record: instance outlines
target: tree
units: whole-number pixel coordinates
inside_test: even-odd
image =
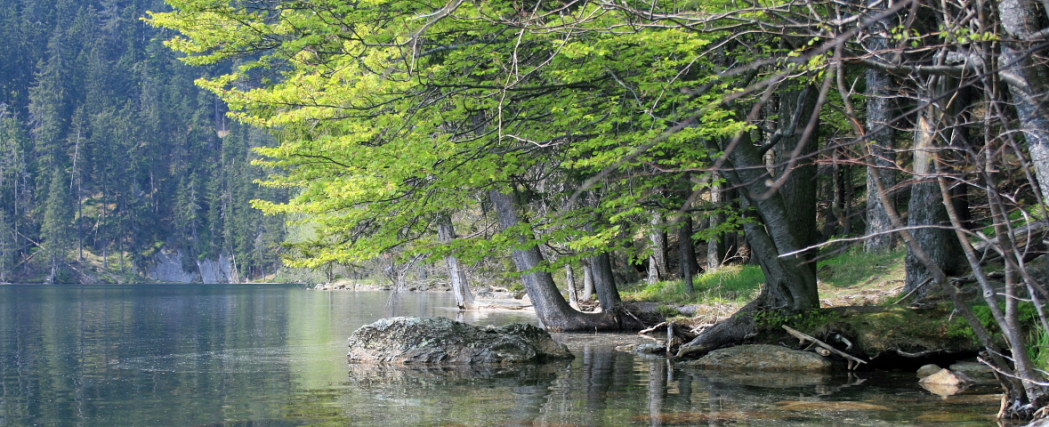
[[[67,264],[68,252],[71,248],[70,224],[72,223],[73,214],[69,200],[68,179],[61,171],[55,170],[52,175],[45,207],[43,213],[43,220],[41,226],[41,233],[48,238],[42,243],[51,270],[45,282],[53,283],[60,278],[60,274]]]
[[[1040,79],[1044,12],[1015,2],[979,6],[965,2],[768,3],[757,9],[719,2],[599,2],[537,3],[526,9],[514,2],[373,2],[359,5],[336,1],[253,3],[192,0],[171,1],[179,12],[152,15],[151,22],[183,33],[168,45],[187,54],[188,64],[207,65],[237,59],[241,67],[202,83],[230,103],[240,121],[280,131],[281,146],[260,151],[280,173],[269,184],[300,189],[289,203],[255,202],[268,212],[303,214],[333,240],[299,261],[303,265],[369,257],[387,251],[511,252],[543,323],[558,330],[613,325],[613,318],[587,316],[569,309],[548,275],[553,268],[540,249],[551,242],[564,243],[583,258],[628,249],[621,236],[645,235],[651,229],[649,208],[664,203],[663,189],[688,181],[687,196],[665,213],[705,199],[722,180],[740,195],[741,208],[727,224],[741,223],[767,281],[756,300],[685,347],[699,353],[740,342],[755,330],[754,312],[772,310],[788,314],[819,308],[816,284],[815,160],[823,151],[864,153],[849,161],[869,168],[872,234],[883,237],[897,231],[943,292],[952,291],[943,268],[901,221],[891,197],[891,173],[923,175],[920,200],[907,215],[941,203],[949,214],[958,192],[986,198],[990,212],[983,222],[1009,235],[1011,215],[1030,215],[1031,202],[996,191],[1006,169],[1042,177],[1043,83]],[[501,231],[487,238],[461,239],[452,245],[429,245],[435,220],[450,206],[470,206],[473,194],[487,193],[500,218]],[[1018,325],[1017,297],[1047,296],[1040,284],[1025,277],[1000,292],[983,282],[986,299],[994,314],[1013,354],[1025,353],[1028,347]],[[1027,359],[988,361],[1021,379],[1009,383],[1012,416],[1029,417],[1045,404],[1045,393]],[[964,86],[979,89],[981,104],[964,112],[945,108],[933,118],[927,106],[948,102]],[[944,89],[926,92],[911,111],[891,109],[894,85],[916,93],[931,81],[945,82]],[[984,239],[951,217],[951,227],[974,272],[982,269],[968,239]],[[1024,276],[1024,254],[1007,236],[992,242],[1008,260],[1008,271]],[[954,302],[991,353],[1002,353],[960,298]],[[554,210],[550,201],[595,193],[602,195],[595,205]],[[909,143],[894,139],[907,124],[923,122],[932,126]],[[931,157],[908,165],[891,154],[909,145]],[[860,109],[854,105],[861,74],[875,102]],[[966,141],[949,131],[980,125],[984,141]],[[1009,156],[1028,161],[1031,168],[1007,167]],[[913,224],[923,230],[946,227],[938,220]],[[893,84],[878,79],[864,69],[892,75]],[[1008,101],[997,89],[1002,81],[1011,85]],[[960,157],[943,155],[948,141]],[[1045,178],[1030,178],[1045,191]],[[982,123],[967,122],[981,113]]]
[[[538,189],[556,168],[593,169],[617,160],[600,152],[621,142],[597,138],[603,130],[621,127],[631,143],[642,143],[663,131],[625,125],[635,119],[597,120],[585,118],[599,108],[622,108],[600,91],[617,88],[612,75],[600,78],[603,87],[589,82],[591,70],[574,70],[568,66],[583,62],[589,40],[573,40],[572,55],[552,57],[562,64],[547,71],[541,58],[558,51],[548,43],[561,36],[529,32],[527,43],[499,36],[509,22],[489,22],[452,17],[452,12],[469,16],[505,15],[509,4],[459,5],[448,9],[436,5],[438,20],[418,28],[400,3],[390,3],[381,8],[340,8],[325,2],[280,11],[285,23],[321,18],[339,22],[397,21],[408,25],[377,28],[347,44],[297,35],[283,43],[240,33],[235,22],[247,19],[275,34],[283,31],[281,22],[265,23],[266,10],[209,7],[188,2],[175,2],[175,6],[198,15],[153,14],[153,23],[175,27],[194,38],[171,41],[171,46],[195,54],[186,60],[195,64],[214,63],[256,48],[265,52],[262,60],[206,85],[242,111],[235,115],[248,123],[285,129],[283,147],[260,151],[274,159],[265,163],[286,170],[288,174],[268,181],[273,186],[302,186],[304,191],[287,205],[256,201],[256,206],[273,213],[305,213],[329,235],[350,244],[323,248],[292,264],[310,266],[368,258],[397,247],[425,248],[422,238],[432,232],[433,219],[447,206],[467,206],[473,191],[484,190],[490,181],[523,182]],[[596,276],[608,272],[601,260],[608,249],[596,249],[608,243],[628,217],[614,217],[617,222],[585,233],[579,208],[545,219],[541,227],[574,233],[578,249],[593,253],[599,267]],[[263,89],[247,91],[229,84],[250,76],[252,67],[272,62],[294,69]],[[507,75],[505,65],[524,57],[532,58],[526,66],[543,72],[508,75],[510,81],[492,85],[490,76]],[[231,33],[222,35],[193,32],[192,18],[210,20]],[[481,65],[473,60],[479,49],[497,51],[502,59]],[[684,51],[695,45],[678,31],[670,49]],[[426,40],[391,44],[387,41],[411,36],[413,29],[427,32]],[[286,96],[297,98],[291,111],[266,107]],[[524,245],[539,246],[552,236],[531,233]],[[246,44],[216,49],[219,39],[240,39]],[[658,70],[667,79],[678,73],[677,62]],[[514,239],[498,238],[491,242],[503,248],[520,245]],[[602,209],[622,202],[623,193],[601,201]],[[458,249],[490,249],[491,244],[457,245]],[[335,53],[309,58],[305,52],[318,49]],[[589,127],[566,132],[564,125],[589,123]],[[637,70],[628,66],[623,76],[639,77]],[[550,110],[565,112],[565,120],[548,114]],[[649,53],[636,47],[632,54],[647,58]],[[334,78],[320,87],[306,82]],[[479,34],[477,41],[462,41],[467,34]],[[439,121],[414,120],[433,114]],[[308,86],[317,90],[309,95],[300,91]],[[614,290],[601,300],[615,301]],[[575,144],[576,140],[594,140],[594,144]],[[655,119],[638,113],[642,123]]]
[[[457,305],[461,309],[472,309],[475,303],[474,298],[469,286],[465,273],[460,265],[458,258],[452,255],[447,255],[445,259],[453,292]],[[438,218],[438,232],[439,238],[442,244],[450,244],[456,237],[450,215],[443,215]]]
[[[865,70],[866,93],[867,99],[863,137],[870,141],[872,156],[868,161],[866,192],[867,197],[865,214],[867,239],[863,245],[867,252],[888,251],[894,244],[895,234],[891,232],[892,225],[878,192],[878,187],[894,191],[895,183],[895,160],[893,129],[890,120],[894,117],[892,89],[893,85],[893,75],[872,67]],[[888,52],[888,41],[885,35],[889,34],[892,23],[887,19],[872,24],[869,37],[863,47],[875,55],[883,55]],[[871,13],[883,12],[884,8],[877,2],[871,2]],[[876,176],[882,179],[880,183],[873,182]],[[882,62],[890,59],[875,57]],[[889,202],[893,201],[896,197],[889,197]],[[879,171],[869,171],[875,167]]]

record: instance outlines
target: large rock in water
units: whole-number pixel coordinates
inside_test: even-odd
[[[372,324],[361,327],[350,336],[348,359],[351,363],[432,364],[505,364],[535,362],[560,359],[569,359],[573,356],[564,345],[553,340],[547,331],[532,325],[524,324],[513,324],[501,327],[476,327],[444,318],[396,317],[383,319]]]
[[[833,366],[831,361],[812,352],[794,350],[780,346],[772,345],[742,345],[728,348],[716,350],[697,360],[683,363],[684,365],[707,369],[727,370],[790,371],[819,371],[830,370]]]

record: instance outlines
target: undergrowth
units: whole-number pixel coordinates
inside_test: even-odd
[[[888,252],[868,253],[863,250],[862,246],[858,246],[832,257],[828,257],[819,261],[819,279],[825,288],[850,288],[871,285],[880,285],[884,280],[904,277],[904,261],[905,251],[901,249]]]
[[[652,284],[638,283],[621,290],[621,295],[625,300],[634,301],[655,301],[680,304],[725,302],[744,303],[752,299],[764,281],[764,276],[760,268],[755,265],[736,265],[722,267],[715,270],[706,272],[694,278],[694,293],[690,295],[686,291],[684,282],[680,280],[663,281]]]

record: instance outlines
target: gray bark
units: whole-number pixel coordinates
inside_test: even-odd
[[[892,117],[892,100],[893,84],[891,75],[881,70],[868,69],[865,74],[867,86],[866,138],[873,155],[868,161],[866,195],[866,235],[870,236],[864,243],[865,252],[880,252],[889,250],[896,244],[896,234],[890,232],[892,228],[891,220],[877,192],[879,185],[873,181],[880,178],[880,188],[892,189],[896,184],[893,130],[888,124]],[[868,50],[877,52],[886,50],[888,45],[885,38],[874,35],[868,41]],[[886,23],[880,22],[871,28],[874,33],[887,32]],[[870,168],[878,168],[878,174],[872,172]],[[894,197],[885,198],[891,201]]]
[[[580,309],[578,304],[579,300],[576,289],[575,284],[575,276],[573,267],[570,265],[566,265],[566,286],[568,291],[569,301],[570,306],[574,309]]]
[[[581,296],[580,295],[581,300],[587,301],[593,299],[594,289],[593,271],[592,266],[587,262],[584,266],[584,280],[583,278],[584,285],[583,290]]]
[[[470,309],[475,307],[475,299],[470,289],[465,273],[461,267],[457,257],[450,255],[444,258],[448,271],[453,291],[457,306],[461,309]],[[442,244],[450,244],[456,237],[450,215],[441,215],[438,219],[438,235],[439,239]]]
[[[766,289],[772,299],[767,302],[770,307],[785,309],[789,311],[803,311],[819,307],[815,270],[803,255],[780,257],[781,254],[799,251],[803,246],[798,242],[806,240],[797,238],[817,230],[795,230],[796,223],[792,221],[783,192],[777,192],[764,199],[755,199],[755,195],[769,191],[765,184],[768,176],[764,169],[749,167],[761,164],[760,154],[750,141],[749,135],[743,134],[740,142],[730,155],[732,169],[724,171],[730,183],[741,188],[745,205],[754,207],[759,220],[745,225],[745,231],[754,257],[762,267],[766,277]],[[815,204],[806,206],[814,211]]]
[[[540,269],[544,263],[543,257],[538,247],[530,243],[527,235],[518,236],[522,248],[512,250],[512,258],[519,272],[521,272],[525,289],[530,298],[538,318],[545,328],[556,331],[572,331],[619,330],[621,327],[616,316],[610,312],[595,314],[583,313],[572,309],[557,288],[550,273]],[[494,189],[489,191],[489,196],[499,216],[500,226],[503,231],[522,224],[516,212],[515,204],[509,195]]]
[[[917,128],[915,132],[915,148],[913,158],[913,173],[917,182],[911,186],[911,197],[909,202],[908,227],[937,226],[949,226],[950,222],[942,202],[939,186],[933,177],[936,130],[933,124],[940,113],[935,105],[931,105],[919,111]],[[916,228],[911,233],[915,240],[944,273],[950,275],[958,272],[959,262],[963,259],[960,245],[951,230],[938,228]],[[926,266],[912,251],[908,251],[906,259],[906,279],[904,292],[913,294],[917,300],[921,300],[932,287],[926,285],[934,279]]]
[[[651,284],[655,284],[660,280],[660,276],[658,272],[657,263],[655,256],[650,256],[648,260],[647,271],[646,283]]]
[[[679,259],[681,278],[684,283],[686,291],[689,295],[694,293],[693,275],[698,272],[694,243],[692,238],[693,232],[691,215],[686,213],[679,221],[679,233],[678,237],[679,243]]]
[[[786,91],[780,97],[780,118],[779,129],[785,133],[782,139],[776,146],[776,177],[789,174],[779,193],[784,201],[785,212],[795,236],[796,244],[800,247],[814,246],[819,240],[815,206],[817,202],[817,178],[818,172],[815,162],[817,143],[815,135],[810,136],[808,141],[802,141],[803,130],[814,113],[818,97],[818,89],[811,85],[799,91]],[[814,276],[816,269],[816,250],[810,250],[803,255]],[[792,156],[794,161],[791,167]]]
[[[1020,0],[1004,0],[998,3],[998,15],[1006,35],[1002,41],[998,75],[1009,84],[1009,90],[1025,139],[1043,203],[1049,202],[1049,113],[1046,109],[1043,100],[1049,88],[1049,69],[1032,59],[1030,50],[1034,43],[1045,43],[1041,41],[1025,43],[1029,36],[1039,31],[1038,24],[1045,21],[1046,16],[1033,2]],[[1024,390],[1027,399],[1036,408],[1044,406],[1049,397],[1045,388],[1030,382],[1024,382]],[[1017,357],[1016,368],[1022,378],[1042,378],[1033,372],[1025,357]],[[1022,337],[1015,337],[1007,335],[1013,348],[1024,348]],[[1020,399],[1010,397],[1014,406],[1025,403]],[[1009,331],[1015,334],[1019,328]],[[1039,53],[1044,54],[1044,46]],[[1000,315],[996,313],[996,318],[1001,319]]]
[[[592,276],[595,290],[602,309],[606,311],[611,310],[617,305],[621,304],[621,300],[616,285],[612,269],[610,255],[607,253],[602,253],[590,258],[590,263],[592,267]]]
[[[1009,84],[1009,91],[1024,135],[1043,200],[1049,202],[1049,114],[1041,101],[1049,88],[1049,73],[1043,65],[1035,65],[1027,51],[1032,44],[1018,42],[1038,30],[1037,23],[1042,14],[1037,13],[1033,3],[1020,0],[1002,0],[998,7],[999,16],[1006,33],[1006,41],[1002,43],[998,74]]]
[[[707,269],[711,270],[719,268],[725,256],[725,233],[719,233],[716,237],[712,237],[707,243],[707,254],[706,259]],[[723,191],[720,185],[713,185],[711,188],[711,203],[716,206],[724,202],[723,197]],[[716,211],[709,219],[709,227],[713,229],[720,226],[724,221],[724,215]]]
[[[651,217],[649,237],[650,244],[653,250],[653,254],[650,259],[649,283],[654,283],[660,279],[669,278],[669,266],[667,256],[667,234],[663,227],[664,218],[662,214],[658,212],[653,212]]]
[[[592,277],[595,290],[602,310],[607,311],[611,310],[617,305],[621,304],[621,299],[616,286],[610,255],[605,251],[589,258],[589,264],[592,269]],[[585,230],[589,232],[594,232],[594,226],[590,223],[586,223]],[[595,196],[591,194],[591,202],[596,206]]]
[[[754,258],[762,268],[767,281],[760,295],[727,320],[720,322],[683,346],[676,357],[692,354],[701,355],[725,346],[739,343],[756,329],[753,312],[769,309],[793,313],[819,308],[819,303],[815,269],[803,254],[783,257],[779,255],[801,250],[797,237],[817,230],[794,230],[798,223],[792,222],[783,193],[775,192],[765,197],[756,197],[767,192],[766,181],[771,177],[765,168],[755,166],[763,165],[761,154],[751,142],[748,133],[743,133],[735,147],[729,154],[727,166],[722,172],[730,184],[741,189],[744,210],[752,206],[757,216],[757,221],[747,221],[744,227]],[[815,210],[814,204],[808,207]]]

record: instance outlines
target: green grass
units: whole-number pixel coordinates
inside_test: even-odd
[[[674,304],[717,303],[747,303],[753,298],[765,279],[759,265],[727,266],[697,276],[694,281],[695,294],[689,296],[685,291],[683,282],[679,280],[665,281],[649,285],[643,282],[625,286],[620,289],[623,299],[630,301],[652,301]],[[886,283],[901,282],[904,277],[904,259],[905,253],[902,249],[886,253],[867,254],[859,246],[845,252],[819,260],[819,276],[821,283],[821,298],[834,296],[844,293],[852,294],[869,289],[884,288]]]
[[[1036,326],[1034,330],[1029,334],[1028,349],[1028,354],[1037,369],[1045,370],[1049,370],[1049,334],[1041,326]]]
[[[901,249],[889,252],[871,254],[864,252],[862,246],[857,246],[841,254],[820,260],[819,265],[819,277],[824,287],[837,288],[857,287],[867,284],[877,284],[887,279],[904,277],[904,261],[905,251]]]
[[[678,304],[724,302],[748,302],[755,294],[765,279],[760,267],[753,265],[744,266],[727,266],[703,274],[694,278],[694,294],[690,295],[686,292],[683,281],[679,280],[658,282],[654,284],[639,283],[622,290],[622,295],[625,300],[634,301],[655,301]]]

